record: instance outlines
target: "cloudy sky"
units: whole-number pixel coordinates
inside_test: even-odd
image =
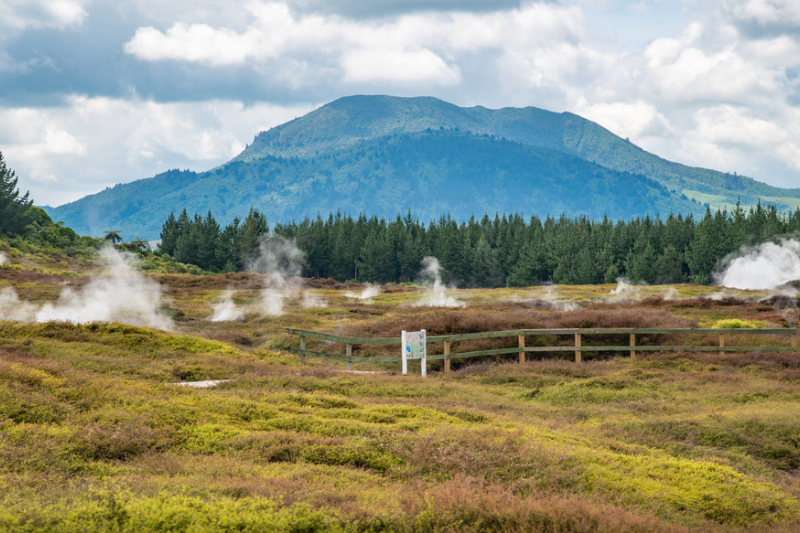
[[[778,186],[800,187],[800,0],[565,0],[559,1],[459,0],[0,0],[0,150],[38,205],[59,205],[118,183],[149,177],[172,168],[206,170],[228,160],[250,143],[257,132],[302,115],[338,97],[354,94],[432,95],[462,106],[533,107],[578,113],[666,159],[747,175]]]

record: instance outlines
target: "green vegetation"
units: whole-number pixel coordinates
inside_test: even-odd
[[[0,152],[0,251],[2,258],[0,269],[11,270],[18,273],[18,279],[34,277],[38,274],[56,274],[62,276],[75,276],[81,273],[89,273],[97,268],[98,251],[104,246],[113,245],[117,250],[137,253],[140,269],[155,273],[184,273],[201,274],[202,269],[192,264],[187,265],[170,257],[154,254],[147,243],[138,237],[130,242],[122,242],[118,231],[109,229],[103,239],[81,236],[62,222],[54,223],[44,210],[33,205],[27,194],[20,196],[15,173],[6,166]]]
[[[738,204],[731,212],[707,212],[702,218],[675,216],[612,221],[607,218],[596,222],[586,218],[548,217],[543,221],[534,216],[528,221],[518,215],[480,219],[461,224],[446,216],[425,226],[409,214],[390,222],[361,214],[357,219],[339,214],[290,224],[276,224],[273,233],[294,240],[306,256],[305,275],[345,281],[356,278],[364,282],[401,282],[413,280],[420,271],[422,258],[433,255],[440,261],[444,281],[472,287],[527,286],[549,281],[559,284],[587,284],[612,283],[622,276],[634,282],[657,283],[678,283],[688,281],[708,285],[723,259],[737,249],[800,231],[800,209],[789,215],[780,215],[775,207],[758,206],[747,211]],[[174,256],[178,261],[195,264],[206,270],[240,271],[259,251],[259,238],[269,231],[264,215],[253,209],[241,225],[238,218],[222,231],[211,213],[190,219],[185,210],[177,220],[172,214],[162,226],[162,252]]]
[[[346,373],[342,364],[310,359],[305,365],[274,346],[298,346],[282,329],[288,326],[357,336],[395,335],[402,329],[425,328],[433,334],[534,327],[681,327],[733,320],[770,326],[791,326],[773,306],[755,301],[761,295],[736,292],[724,300],[711,300],[712,288],[678,285],[675,300],[659,299],[666,287],[643,287],[639,304],[603,301],[613,286],[562,286],[559,301],[572,298],[585,308],[562,312],[547,288],[464,290],[459,295],[468,307],[453,309],[411,307],[422,291],[414,286],[385,286],[372,304],[345,295],[364,286],[309,279],[314,291],[329,302],[323,315],[290,298],[281,317],[265,317],[251,309],[259,301],[259,274],[232,273],[216,275],[154,274],[168,296],[163,303],[176,318],[176,333],[114,323],[0,323],[0,529],[21,532],[386,531],[681,532],[796,531],[800,524],[800,433],[796,424],[800,359],[793,353],[641,353],[635,358],[586,353],[584,364],[569,362],[570,354],[544,354],[521,365],[514,356],[453,362],[454,373],[444,376],[441,362],[433,363],[429,377],[395,375],[397,365],[360,363],[357,368],[378,373]],[[0,289],[13,285],[25,299],[39,304],[56,299],[63,277],[44,273],[20,279],[24,271],[0,271]],[[235,302],[249,311],[242,322],[208,322],[213,304],[225,289],[235,290]],[[191,389],[170,383],[210,379],[230,379],[213,389]],[[487,341],[496,346],[516,339],[454,342],[453,351],[465,351]],[[726,345],[762,343],[758,335],[728,337]],[[660,341],[641,337],[642,344]]]
[[[764,323],[750,320],[743,320],[733,318],[735,319],[725,319],[719,320],[715,322],[710,326],[713,328],[757,328],[764,327]]]
[[[191,220],[185,209],[177,219],[171,214],[164,223],[161,233],[161,243],[158,249],[160,254],[174,257],[178,262],[195,264],[207,270],[241,271],[245,269],[248,261],[257,255],[262,236],[268,234],[268,227],[264,216],[252,208],[242,224],[237,216],[223,231],[210,212],[204,218],[196,214]]]
[[[30,252],[37,253],[55,252],[72,257],[85,257],[93,255],[101,241],[87,237],[82,237],[61,222],[55,224],[44,210],[33,206],[33,201],[27,192],[21,196],[17,186],[18,180],[14,171],[8,168],[0,151],[0,250],[15,256]]]
[[[32,201],[28,197],[28,192],[20,198],[17,186],[17,179],[13,170],[8,169],[0,152],[0,231],[9,235],[23,234],[28,230],[28,226],[34,222],[34,213],[31,209]]]
[[[431,98],[396,98],[380,96],[342,98],[300,118],[259,134],[247,149],[227,164],[203,173],[173,170],[151,178],[117,186],[50,211],[51,215],[65,221],[79,232],[100,237],[110,228],[118,228],[126,240],[136,235],[156,240],[162,222],[173,212],[186,207],[189,214],[213,212],[221,224],[230,224],[236,216],[242,221],[254,207],[272,223],[286,223],[319,213],[324,218],[340,210],[387,218],[411,208],[423,222],[447,213],[459,222],[496,213],[584,216],[594,220],[639,217],[666,213],[702,215],[705,206],[694,199],[718,206],[773,204],[782,214],[797,208],[800,191],[774,188],[745,177],[671,163],[646,152],[593,123],[569,113],[557,114],[534,108],[491,110],[479,107],[465,109]]]
[[[103,223],[117,227],[127,236],[139,233],[155,238],[159,225],[178,204],[190,212],[213,212],[225,223],[236,217],[244,218],[251,207],[261,211],[273,222],[286,222],[314,213],[332,213],[342,206],[371,215],[388,216],[412,206],[418,215],[429,219],[448,212],[459,220],[486,213],[505,212],[586,214],[593,218],[642,216],[649,212],[702,212],[702,205],[684,199],[644,176],[610,170],[568,154],[453,130],[435,130],[378,138],[338,152],[303,158],[266,157],[253,161],[233,161],[214,170],[175,178],[176,170],[142,182],[122,185],[53,210],[72,226],[87,233],[100,234],[107,228],[87,226],[89,211]]]

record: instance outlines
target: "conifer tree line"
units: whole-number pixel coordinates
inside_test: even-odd
[[[786,216],[778,213],[776,207],[758,205],[747,210],[738,205],[730,212],[707,210],[703,217],[675,215],[612,221],[607,218],[595,222],[583,216],[572,218],[565,216],[527,219],[517,214],[488,216],[459,223],[447,215],[425,225],[414,218],[410,212],[391,221],[363,215],[356,217],[338,214],[274,226],[272,233],[295,240],[306,256],[303,276],[386,283],[413,280],[420,270],[422,258],[433,255],[439,259],[444,280],[462,286],[482,287],[527,286],[550,282],[557,284],[587,284],[612,283],[622,276],[632,282],[655,283],[711,283],[714,270],[725,256],[745,245],[752,245],[800,231],[800,209]],[[211,214],[189,216],[185,210],[177,217],[170,215],[162,227],[160,252],[211,271],[239,271],[247,268],[248,261],[257,255],[261,236],[270,232],[265,215],[252,208],[243,222],[237,218],[222,230]]]

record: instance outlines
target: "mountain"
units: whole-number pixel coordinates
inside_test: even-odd
[[[409,209],[423,221],[448,213],[459,220],[494,212],[552,215],[566,214],[616,218],[656,214],[701,212],[704,208],[692,199],[712,204],[770,202],[785,210],[800,205],[800,191],[775,188],[751,179],[669,162],[645,151],[592,122],[570,113],[555,113],[535,108],[490,110],[482,107],[463,108],[429,97],[356,96],[339,99],[297,119],[258,134],[250,146],[228,163],[203,173],[173,170],[150,178],[114,187],[48,211],[55,220],[61,220],[80,233],[97,235],[110,228],[120,230],[125,238],[157,239],[163,222],[171,211],[210,212],[222,223],[245,215],[251,206],[263,211],[272,224],[340,211],[393,218]]]

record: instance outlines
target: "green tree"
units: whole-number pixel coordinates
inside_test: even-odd
[[[162,230],[160,234],[161,239],[161,243],[159,246],[159,251],[165,254],[173,255],[177,239],[180,233],[181,229],[178,219],[175,218],[174,213],[170,213],[170,214],[162,226]],[[183,214],[186,214],[185,208]]]
[[[34,219],[34,214],[31,210],[33,201],[29,197],[29,192],[20,197],[17,187],[18,180],[13,170],[7,168],[1,151],[0,153],[0,231],[10,236],[24,234]]]
[[[627,276],[631,282],[638,283],[643,282],[649,284],[654,282],[657,274],[656,265],[657,256],[652,243],[645,238],[639,238],[636,242],[633,248],[629,253],[627,257],[626,264]]]
[[[238,271],[244,268],[241,255],[240,232],[240,218],[234,217],[233,221],[222,230],[218,236],[215,250],[216,260],[221,269],[226,272]]]
[[[683,271],[684,267],[684,261],[683,254],[677,250],[674,246],[670,244],[666,247],[664,251],[657,260],[655,266],[656,277],[655,279],[656,283],[681,283],[687,281]]]
[[[242,262],[240,269],[245,268],[247,262],[255,259],[259,252],[259,247],[263,237],[270,231],[265,216],[256,209],[251,207],[247,216],[239,228],[238,240],[240,261]]]
[[[206,270],[212,270],[218,268],[221,264],[217,258],[216,251],[217,243],[220,233],[220,227],[209,210],[206,217],[199,223],[195,229],[197,233],[196,241],[197,241],[196,259],[195,264]]]
[[[113,245],[115,245],[121,242],[122,238],[120,235],[119,231],[115,230],[108,230],[106,234],[103,239],[109,242]]]

